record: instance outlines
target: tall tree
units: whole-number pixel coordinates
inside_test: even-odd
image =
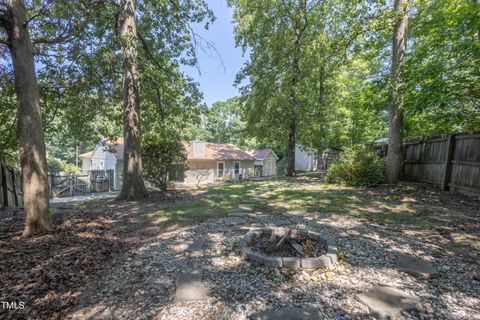
[[[392,56],[391,75],[392,79],[391,88],[391,100],[389,110],[389,144],[387,156],[386,179],[387,183],[395,183],[401,178],[403,162],[403,132],[404,128],[403,111],[403,89],[402,72],[405,53],[407,45],[408,7],[408,0],[395,0],[394,5],[394,26],[393,33]]]
[[[7,39],[1,41],[8,46],[11,56],[13,67],[17,100],[18,128],[20,156],[20,161],[22,172],[22,184],[25,219],[25,228],[22,236],[28,236],[51,230],[49,215],[49,203],[47,173],[46,156],[39,93],[35,70],[33,47],[28,28],[29,24],[24,3],[20,0],[8,0],[0,4],[0,24],[6,31]]]
[[[480,38],[478,37],[480,28],[480,6],[478,1],[468,0],[421,0],[410,3],[409,15],[408,42],[409,46],[405,61],[403,74],[405,83],[404,95],[405,101],[404,105],[405,131],[405,136],[445,134],[480,130],[480,62]]]
[[[243,108],[248,131],[261,142],[273,145],[283,145],[287,151],[286,175],[294,175],[295,143],[318,148],[326,143],[325,137],[336,137],[328,132],[336,131],[337,122],[328,120],[336,118],[338,103],[336,97],[334,78],[341,67],[347,65],[354,55],[356,42],[376,27],[373,22],[384,10],[383,1],[360,0],[356,1],[310,0],[295,1],[289,0],[248,1],[230,0],[231,4],[235,6],[234,17],[237,44],[250,53],[248,62],[237,78],[237,84],[246,78],[250,81],[241,88],[244,101]]]
[[[119,11],[121,47],[123,66],[123,94],[124,116],[124,164],[122,190],[118,198],[120,200],[139,200],[146,197],[148,194],[144,183],[142,171],[141,144],[140,115],[140,102],[139,81],[137,43],[137,31],[135,17],[135,0],[121,0]]]

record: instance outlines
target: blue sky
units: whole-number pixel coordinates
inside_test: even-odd
[[[203,25],[193,26],[194,31],[206,40],[214,43],[218,55],[214,52],[204,52],[200,51],[198,56],[201,75],[196,68],[186,67],[182,67],[182,70],[197,81],[204,96],[204,101],[209,107],[214,102],[219,101],[223,101],[231,97],[238,95],[238,90],[233,85],[236,75],[240,70],[243,64],[246,59],[242,57],[242,50],[235,47],[232,19],[233,9],[228,7],[225,0],[207,0],[208,6],[214,13],[217,19],[209,28],[209,30],[204,30]]]

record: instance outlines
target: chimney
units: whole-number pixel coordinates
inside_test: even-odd
[[[193,158],[204,158],[205,156],[205,143],[196,138],[195,140],[191,142],[191,154]]]

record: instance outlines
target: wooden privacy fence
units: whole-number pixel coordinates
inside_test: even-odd
[[[64,172],[56,173],[52,173],[48,176],[50,195],[51,198],[81,195],[87,194],[93,192],[103,192],[112,191],[114,188],[114,174],[113,170],[92,170],[87,173],[68,173]]]
[[[449,190],[480,194],[480,133],[474,134],[463,134],[445,135],[428,138],[416,138],[405,143],[405,179],[407,180],[431,183],[439,186],[444,190]]]
[[[0,207],[23,207],[23,201],[21,189],[21,183],[20,176],[16,174],[14,169],[6,165],[0,160]]]

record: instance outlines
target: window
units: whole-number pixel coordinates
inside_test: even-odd
[[[240,162],[236,162],[238,161],[234,162],[234,175],[237,176],[240,174]]]
[[[225,166],[225,162],[217,162],[217,177],[219,178],[223,178],[224,176]]]

